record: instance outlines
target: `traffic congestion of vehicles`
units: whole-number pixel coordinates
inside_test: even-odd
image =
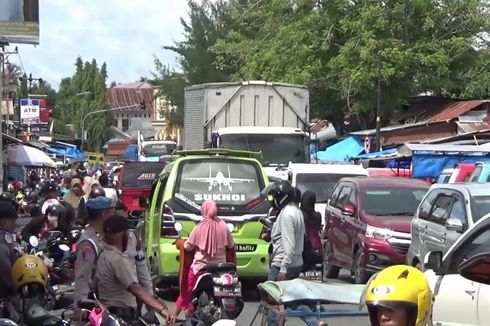
[[[411,167],[380,167],[351,162],[310,160],[308,132],[289,127],[217,127],[207,147],[179,149],[176,143],[141,142],[139,152],[148,155],[154,150],[154,159],[140,158],[118,161],[76,162],[51,174],[49,179],[39,178],[25,186],[17,182],[0,198],[25,214],[36,217],[22,229],[20,247],[28,254],[11,268],[21,294],[22,307],[15,320],[26,325],[68,324],[82,319],[91,325],[124,325],[130,319],[141,325],[154,324],[180,317],[182,323],[235,325],[248,304],[243,293],[253,288],[261,302],[250,324],[260,317],[263,324],[284,324],[292,317],[300,318],[308,325],[319,325],[334,318],[376,318],[377,302],[405,302],[407,315],[415,305],[427,315],[417,317],[417,325],[485,325],[489,278],[478,272],[489,259],[485,255],[490,238],[486,236],[490,218],[490,197],[486,163],[460,163],[442,169],[432,181],[415,177]],[[95,209],[107,197],[106,210],[116,211],[115,219],[124,216],[128,221],[120,232],[133,232],[137,240],[135,257],[146,270],[148,291],[158,297],[178,288],[175,316],[159,301],[152,301],[130,287],[130,293],[149,305],[161,305],[160,318],[151,309],[145,314],[127,316],[125,311],[107,307],[107,292],[96,293],[77,301],[79,274],[84,265],[83,234],[90,232]],[[198,246],[220,244],[206,241],[219,232],[228,235],[225,251],[216,259]],[[238,89],[242,103],[248,102],[248,95],[257,99],[253,89]],[[301,260],[301,265],[282,270],[284,255],[291,255],[289,265]],[[351,304],[361,304],[368,310],[351,309]],[[109,242],[114,240],[111,231],[105,231]],[[206,264],[200,271],[195,271],[196,264]],[[226,90],[213,85],[213,93]],[[214,213],[204,208],[215,204]],[[339,310],[332,303],[347,307]],[[205,232],[200,238],[196,232]]]

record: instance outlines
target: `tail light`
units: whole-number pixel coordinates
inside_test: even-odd
[[[175,225],[176,221],[174,215],[174,213],[170,206],[166,205],[164,205],[164,211],[162,215],[161,231],[161,235],[164,236],[176,237],[180,235],[179,234],[178,230],[176,230]]]
[[[229,273],[223,273],[218,277],[214,277],[213,280],[214,283],[220,285],[226,286],[236,284],[238,283],[238,278],[235,276]]]

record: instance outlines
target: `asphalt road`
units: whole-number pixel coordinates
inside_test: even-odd
[[[245,305],[244,309],[237,320],[237,325],[242,326],[255,326],[260,325],[261,319],[260,314],[252,325],[251,323],[259,306],[259,302],[256,293],[256,289],[252,289],[243,293],[245,301]],[[327,320],[322,320],[330,326],[361,326],[369,325],[369,321],[368,317],[349,317],[345,318],[331,318]],[[169,306],[173,308],[178,294],[176,290],[170,290],[160,294],[162,295],[160,296],[166,301]],[[340,279],[331,279],[330,282],[335,283],[345,283],[347,284],[351,282],[348,271],[341,271]],[[356,310],[360,307],[359,306],[353,305],[325,305],[326,309],[331,308],[337,310],[343,309]],[[297,325],[306,325],[304,322],[296,318],[288,318],[286,325],[296,326]]]
[[[259,316],[252,325],[251,322],[259,306],[259,302],[256,293],[256,289],[251,289],[251,290],[243,293],[245,301],[245,305],[244,309],[237,320],[237,325],[242,326],[253,326],[260,325],[261,316]],[[328,320],[323,320],[330,326],[362,326],[369,325],[369,319],[366,317],[350,317],[348,318],[332,318]],[[170,308],[174,309],[175,302],[179,293],[175,290],[170,290],[161,294],[161,296],[167,303]],[[350,283],[351,281],[348,272],[342,271],[339,279],[328,280],[336,283]],[[327,305],[324,307],[337,310],[342,309],[358,309],[358,306],[352,305]],[[293,326],[306,324],[299,319],[291,318],[288,319],[286,324]],[[18,218],[18,232],[30,221],[30,218]]]

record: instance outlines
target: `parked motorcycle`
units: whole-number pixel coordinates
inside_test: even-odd
[[[46,309],[47,304],[46,291],[46,287],[48,279],[48,271],[43,261],[40,257],[32,255],[24,255],[17,260],[12,267],[11,273],[13,284],[20,294],[21,306],[21,317],[23,325],[34,325],[39,326],[50,325],[67,325],[67,323],[59,316]]]

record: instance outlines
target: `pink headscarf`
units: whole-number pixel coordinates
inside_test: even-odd
[[[189,236],[188,243],[198,248],[202,251],[207,253],[209,256],[213,257],[220,248],[225,248],[228,243],[228,233],[229,231],[225,222],[221,220],[217,217],[218,208],[216,203],[211,200],[206,200],[201,207],[201,211],[203,219],[195,227]]]

